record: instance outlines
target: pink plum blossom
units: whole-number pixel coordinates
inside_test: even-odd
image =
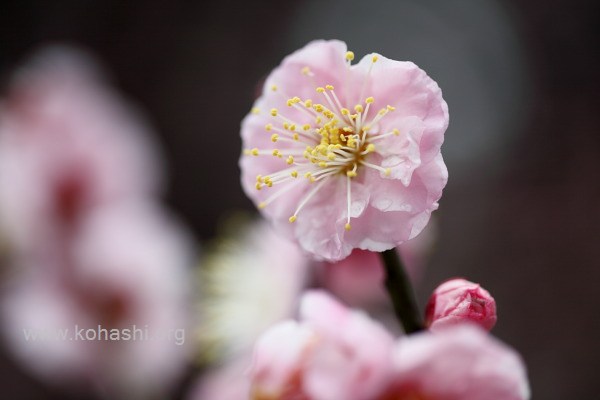
[[[380,255],[377,253],[358,249],[354,249],[348,257],[340,261],[332,263],[326,262],[317,262],[316,269],[319,282],[330,292],[349,306],[360,308],[381,306],[389,303],[389,298],[383,286],[385,276],[384,269]],[[436,232],[436,225],[433,218],[423,231],[415,238],[400,245],[396,249],[403,262],[407,272],[413,284],[417,284],[419,282],[435,240]]]
[[[342,41],[313,41],[285,58],[266,80],[261,97],[257,99],[251,112],[243,121],[241,131],[244,150],[240,162],[243,189],[267,218],[282,232],[295,239],[304,250],[320,260],[336,261],[348,256],[354,248],[375,251],[387,250],[415,237],[426,226],[432,212],[436,209],[447,179],[447,172],[440,150],[448,123],[448,110],[438,85],[413,63],[395,61],[376,54],[367,55],[357,64],[351,65],[354,56]]]
[[[289,320],[276,325],[263,334],[256,344],[253,363],[250,373],[253,399],[308,399],[331,400],[373,399],[387,382],[391,371],[391,353],[393,345],[393,338],[384,328],[361,312],[348,310],[324,292],[314,291],[306,293],[301,301],[299,322]]]
[[[301,302],[300,321],[287,320],[266,331],[257,342],[252,366],[249,372],[252,400],[444,400],[526,400],[530,397],[529,386],[523,361],[515,351],[492,337],[479,327],[472,325],[450,326],[435,332],[425,332],[400,337],[394,344],[390,335],[379,325],[360,312],[348,309],[323,292],[315,291],[306,293]]]
[[[190,249],[187,238],[177,225],[153,206],[136,203],[97,209],[83,220],[81,233],[70,246],[70,254],[67,260],[46,260],[46,263],[56,263],[55,268],[23,268],[22,273],[11,280],[2,298],[3,324],[10,350],[29,370],[48,381],[85,386],[123,398],[133,398],[165,390],[179,375],[186,364],[190,338],[185,337],[189,315],[187,269],[190,264]],[[105,340],[107,334],[97,332],[98,340],[85,340],[90,337],[77,334],[90,329],[99,332],[99,326],[107,331],[138,328],[149,333],[140,334],[133,340]],[[51,337],[45,340],[26,340],[24,330],[40,335],[47,334]],[[66,340],[54,335],[60,330],[67,330]]]
[[[495,300],[490,293],[475,283],[462,279],[451,279],[437,287],[430,298],[426,308],[426,325],[432,330],[437,330],[448,325],[458,324],[467,322],[476,323],[488,331],[492,329],[497,320]]]
[[[416,399],[439,400],[525,400],[530,398],[530,392],[526,372],[521,357],[512,349],[495,339],[480,328],[471,325],[449,327],[441,332],[416,334],[404,337],[398,340],[393,356],[394,360],[394,377],[390,386],[380,400]]]
[[[107,398],[140,398],[165,393],[186,364],[187,347],[184,336],[188,317],[188,268],[190,264],[191,248],[187,233],[156,204],[154,197],[160,189],[161,167],[146,125],[133,109],[103,83],[91,61],[76,51],[55,48],[41,52],[11,80],[7,96],[0,104],[0,235],[10,249],[7,264],[10,270],[2,296],[1,316],[4,335],[10,350],[26,369],[49,382],[93,388]],[[80,336],[81,329],[95,331],[97,339]],[[26,330],[30,335],[41,336],[42,340],[28,340]],[[132,339],[134,328],[142,330]],[[129,338],[123,333],[122,329],[130,329]]]
[[[104,85],[95,65],[82,54],[65,48],[51,48],[40,52],[11,79],[6,99],[0,102],[0,234],[10,247],[19,251],[53,251],[65,235],[72,233],[81,217],[91,208],[158,192],[161,179],[161,170],[148,126],[135,110]]]

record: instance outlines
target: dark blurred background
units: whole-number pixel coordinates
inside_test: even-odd
[[[418,292],[422,306],[439,281],[458,275],[480,283],[495,296],[499,309],[499,322],[493,333],[519,350],[527,361],[534,399],[596,399],[600,366],[600,317],[597,290],[600,280],[600,123],[598,47],[600,9],[596,1],[491,0],[321,1],[237,1],[203,2],[155,0],[143,1],[103,1],[95,0],[2,2],[0,7],[0,82],[34,50],[45,44],[65,42],[85,48],[98,58],[123,94],[143,108],[157,129],[169,166],[170,182],[166,200],[203,241],[212,238],[222,217],[237,209],[254,210],[240,189],[237,162],[240,150],[239,123],[251,106],[258,82],[287,54],[316,38],[336,38],[346,41],[359,57],[374,50],[394,59],[414,61],[438,82],[449,105],[451,120],[443,150],[451,177],[437,213],[440,232],[436,250]],[[63,399],[72,397],[31,378],[0,349],[0,393],[14,399]]]

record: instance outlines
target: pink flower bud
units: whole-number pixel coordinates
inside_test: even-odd
[[[482,288],[478,284],[462,279],[450,279],[439,286],[433,293],[427,305],[426,310],[425,322],[427,327],[431,330],[436,330],[442,327],[466,322],[470,322],[478,324],[487,330],[491,330],[495,324],[497,319],[495,301],[488,291]]]

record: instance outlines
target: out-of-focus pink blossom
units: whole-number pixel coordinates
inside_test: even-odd
[[[383,285],[385,274],[380,255],[375,252],[356,249],[346,259],[333,263],[322,262],[315,265],[319,281],[325,288],[345,303],[352,307],[361,308],[386,304],[390,301]],[[436,227],[433,218],[422,232],[415,238],[402,244],[396,248],[403,262],[407,272],[413,284],[418,284],[436,235]]]
[[[384,395],[377,399],[383,400],[412,399],[443,400],[525,400],[530,398],[530,391],[524,365],[520,356],[512,349],[495,339],[480,328],[475,326],[466,325],[449,327],[442,332],[431,333],[427,332],[403,337],[397,343],[394,352],[394,377],[390,386]]]
[[[426,225],[432,212],[436,209],[447,179],[447,171],[440,152],[443,136],[448,124],[448,110],[438,85],[413,63],[395,61],[376,54],[367,55],[357,64],[351,65],[354,54],[347,51],[345,43],[338,41],[315,41],[285,58],[266,80],[262,95],[256,102],[252,111],[243,121],[241,130],[244,152],[240,160],[243,187],[246,193],[280,231],[295,239],[303,249],[321,260],[336,261],[347,257],[354,248],[377,251],[390,249],[416,236]]]
[[[0,104],[0,233],[11,247],[24,251],[41,250],[51,252],[58,246],[57,242],[73,231],[82,216],[88,209],[158,192],[162,174],[148,126],[135,110],[104,85],[94,64],[82,54],[63,48],[51,48],[41,52],[15,75],[10,84],[7,96]]]
[[[468,322],[477,324],[489,331],[493,328],[497,320],[495,300],[488,291],[484,289],[477,284],[463,279],[451,279],[437,287],[430,298],[426,308],[425,324],[432,330],[437,330],[446,326]]]
[[[161,170],[146,126],[131,108],[102,83],[91,61],[71,50],[56,48],[42,52],[11,81],[7,97],[0,103],[0,235],[9,247],[8,263],[12,273],[2,294],[2,325],[9,348],[28,370],[47,380],[92,388],[107,397],[134,399],[164,393],[185,366],[187,350],[188,290],[191,249],[187,236],[177,224],[164,214],[153,198],[160,186]]]
[[[307,399],[334,400],[371,399],[375,397],[389,377],[393,339],[384,328],[361,312],[348,310],[324,292],[314,291],[306,293],[301,301],[301,322],[290,321],[282,322],[266,332],[256,344],[253,363],[250,373],[252,384],[252,399]]]
[[[50,381],[91,386],[100,391],[131,398],[165,390],[178,376],[186,364],[191,338],[185,336],[189,327],[188,286],[187,268],[190,264],[190,247],[180,228],[151,205],[137,202],[127,205],[97,209],[83,220],[81,233],[71,247],[71,256],[56,268],[23,268],[25,275],[15,279],[3,297],[3,322],[10,348],[29,370]],[[127,340],[122,330],[139,328],[139,334]],[[120,329],[119,340],[107,340],[112,329]],[[66,274],[56,274],[58,267],[68,269]],[[97,332],[92,335],[85,332],[89,329]],[[58,332],[66,332],[62,338]]]
[[[425,399],[430,400],[526,400],[530,397],[529,386],[524,365],[519,355],[512,349],[492,337],[479,327],[471,325],[450,326],[439,332],[425,332],[401,337],[393,345],[391,336],[377,324],[359,312],[349,310],[322,292],[310,292],[302,298],[300,322],[290,320],[276,325],[263,334],[256,344],[252,368],[249,373],[252,385],[250,398],[254,400],[399,400]]]

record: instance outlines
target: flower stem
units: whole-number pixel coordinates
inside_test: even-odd
[[[402,262],[395,248],[380,253],[385,267],[386,275],[384,284],[390,298],[397,318],[403,327],[405,333],[410,334],[424,329],[421,320],[420,315],[415,298],[412,286],[407,276]]]

